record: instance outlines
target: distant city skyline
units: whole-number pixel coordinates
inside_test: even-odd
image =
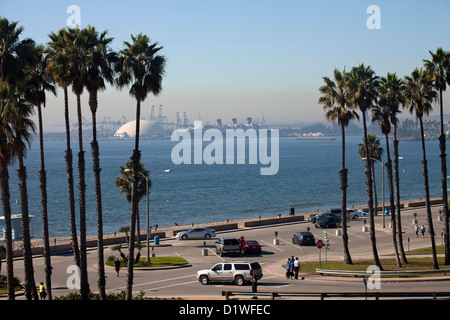
[[[151,105],[164,106],[164,115],[176,122],[176,112],[186,112],[190,121],[198,120],[213,123],[220,117],[225,124],[235,117],[242,123],[248,117],[273,123],[314,122],[324,121],[324,114],[321,106],[317,104],[319,87],[323,84],[322,76],[332,76],[334,68],[349,70],[361,63],[371,66],[378,76],[385,76],[387,72],[395,72],[400,76],[408,75],[416,67],[422,67],[422,59],[430,59],[429,50],[434,52],[438,46],[450,51],[449,21],[450,2],[445,0],[419,1],[363,1],[304,1],[296,0],[272,1],[238,0],[218,1],[194,0],[109,2],[105,1],[40,1],[36,2],[0,0],[1,11],[0,15],[24,27],[23,37],[30,37],[38,43],[48,43],[48,33],[64,28],[72,13],[66,10],[72,5],[79,7],[81,28],[92,24],[99,31],[108,30],[109,36],[114,38],[112,49],[121,50],[124,41],[130,41],[130,34],[144,33],[164,47],[161,53],[167,57],[166,75],[163,80],[163,90],[158,97],[150,96],[142,103],[142,116],[149,117]],[[109,117],[117,121],[124,116],[130,121],[135,119],[135,101],[128,93],[128,89],[119,90],[109,88],[98,95],[99,103],[98,118]],[[64,121],[62,89],[56,98],[48,95],[44,121],[47,130],[55,131]],[[379,29],[368,29],[368,21],[373,15],[366,10],[372,5],[379,7]],[[90,122],[87,92],[82,95],[83,115]],[[69,97],[71,120],[76,121],[75,97],[72,93]],[[444,106],[450,106],[450,93],[444,92]],[[410,116],[405,109],[401,117]]]

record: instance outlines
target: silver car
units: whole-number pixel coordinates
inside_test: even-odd
[[[229,262],[220,262],[215,265],[210,269],[199,270],[197,273],[197,278],[201,284],[205,285],[211,282],[223,282],[232,281],[240,286],[244,284],[251,281],[254,276],[258,280],[263,278],[262,269],[259,263],[254,261],[231,261]]]
[[[185,231],[179,232],[175,235],[178,240],[199,239],[209,239],[216,236],[215,231],[215,230],[203,227],[195,227]]]

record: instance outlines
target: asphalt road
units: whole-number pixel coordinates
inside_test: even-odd
[[[189,267],[152,270],[135,270],[133,290],[137,293],[142,290],[148,297],[181,297],[193,299],[222,299],[221,292],[226,290],[233,291],[251,291],[251,287],[247,285],[240,287],[232,283],[218,283],[202,286],[195,277],[198,270],[212,267],[215,263],[225,260],[256,260],[262,265],[264,276],[259,282],[258,291],[300,292],[331,292],[335,291],[364,292],[364,285],[362,279],[313,276],[306,276],[304,280],[285,279],[285,272],[281,265],[291,256],[299,257],[300,261],[319,260],[319,249],[314,246],[300,246],[292,244],[292,235],[309,227],[317,240],[324,239],[325,231],[329,240],[329,250],[322,249],[321,260],[342,260],[342,237],[336,234],[336,228],[326,229],[316,229],[311,223],[302,222],[217,232],[217,237],[238,237],[243,236],[248,240],[257,240],[262,246],[262,253],[258,255],[225,256],[221,257],[215,254],[215,239],[207,240],[208,256],[202,255],[203,240],[191,240],[181,241],[174,238],[162,239],[159,246],[154,248],[155,256],[181,256],[190,263]],[[53,274],[52,279],[54,297],[74,290],[69,288],[74,282],[70,282],[74,277],[71,267],[75,264],[71,253],[52,255]],[[362,230],[366,217],[356,220],[351,220],[348,227],[350,252],[353,259],[373,258],[369,233]],[[438,281],[410,280],[410,279],[383,281],[379,290],[384,291],[448,291],[450,277]],[[414,212],[418,213],[418,221],[427,227],[424,207],[414,209],[404,209],[402,214],[405,250],[431,246],[428,233],[423,237],[416,238],[412,221]],[[376,227],[377,248],[380,256],[393,254],[392,234],[389,225],[389,216],[385,217],[386,227],[382,229],[382,216],[376,216]],[[107,292],[126,290],[126,269],[122,269],[118,278],[113,267],[106,266],[107,283]],[[92,291],[96,291],[97,275],[97,248],[91,248],[88,252],[88,267],[89,283]],[[43,256],[37,256],[33,258],[36,283],[45,282]],[[442,243],[441,234],[443,227],[443,222],[436,221],[439,207],[432,207],[437,245]],[[16,259],[14,263],[14,274],[23,280],[23,259]],[[109,247],[105,247],[105,257],[118,254]],[[274,231],[278,232],[279,245],[273,245]],[[141,252],[142,256],[146,255],[145,247]],[[25,299],[22,295],[16,299]]]

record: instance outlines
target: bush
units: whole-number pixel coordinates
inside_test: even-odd
[[[118,293],[112,292],[108,293],[106,297],[106,300],[126,300],[126,292],[127,291],[123,290]],[[78,292],[73,291],[66,295],[58,296],[60,297],[55,297],[55,300],[81,300],[81,294]],[[90,292],[88,296],[89,300],[99,300],[99,294]],[[140,291],[139,294],[133,297],[133,300],[143,300],[145,293],[144,291]]]

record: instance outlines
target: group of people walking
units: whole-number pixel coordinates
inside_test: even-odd
[[[290,256],[292,257],[288,258],[286,266],[286,278],[291,279],[293,278],[298,279],[298,274],[301,269],[300,263],[298,258],[297,256],[294,260],[294,256]]]

